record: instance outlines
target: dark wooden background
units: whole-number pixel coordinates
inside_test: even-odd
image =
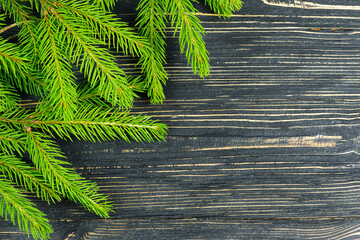
[[[62,148],[79,173],[99,184],[102,192],[111,196],[116,211],[109,220],[99,219],[72,202],[66,201],[51,206],[32,198],[49,217],[54,228],[53,239],[65,240],[84,239],[88,240],[143,239],[360,239],[360,77],[360,2],[356,0],[245,0],[244,8],[228,21],[220,19],[204,6],[203,1],[196,5],[202,11],[199,15],[208,34],[205,38],[212,65],[211,76],[204,79],[193,76],[184,56],[179,55],[177,38],[168,37],[168,61],[169,81],[165,90],[167,98],[163,105],[150,105],[146,99],[137,101],[134,111],[151,115],[169,125],[169,136],[162,143],[126,143],[119,141],[98,143],[80,142],[60,142]],[[23,240],[26,236],[10,223],[0,219],[0,239]],[[137,1],[121,0],[116,9],[125,20],[133,21]],[[119,55],[119,62],[126,68],[125,62],[133,60]]]

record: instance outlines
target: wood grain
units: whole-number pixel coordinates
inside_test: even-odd
[[[53,239],[359,239],[360,193],[359,169],[360,115],[360,60],[360,29],[359,4],[355,1],[315,0],[311,1],[273,0],[246,0],[244,9],[228,20],[221,20],[200,3],[199,15],[208,33],[205,38],[212,65],[211,76],[204,79],[194,76],[183,55],[179,55],[177,39],[169,36],[167,40],[169,81],[165,89],[167,98],[163,105],[150,105],[147,100],[136,101],[134,112],[152,115],[168,125],[170,130],[165,143],[126,143],[118,141],[100,143],[78,142],[59,142],[63,150],[80,174],[99,183],[102,192],[110,195],[115,207],[111,219],[103,220],[88,213],[79,206],[67,201],[51,206],[32,198],[48,216],[55,229]],[[2,221],[0,227],[0,239],[24,239],[24,235],[9,223]],[[123,19],[131,21],[135,18],[134,9],[136,1],[122,1],[127,7],[119,10]],[[137,73],[128,64],[134,62],[130,57],[117,54],[120,64],[130,73]]]

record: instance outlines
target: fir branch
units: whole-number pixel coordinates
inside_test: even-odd
[[[42,83],[33,77],[35,76],[30,76],[31,66],[29,60],[25,55],[22,48],[15,44],[9,42],[1,37],[0,38],[0,77],[3,81],[3,85],[8,86],[10,84],[14,85],[21,91],[26,91],[24,92],[38,95],[42,90]],[[9,89],[13,89],[11,86]]]
[[[68,120],[73,118],[73,114],[76,110],[76,105],[75,103],[77,96],[75,84],[75,77],[72,72],[68,57],[63,51],[61,43],[65,38],[65,29],[59,29],[59,24],[56,20],[55,17],[50,14],[46,14],[43,19],[38,25],[38,30],[37,35],[39,38],[39,47],[40,51],[39,55],[39,59],[43,66],[42,68],[42,72],[46,81],[49,92],[46,99],[49,106],[56,106],[51,112],[55,118],[63,118]]]
[[[22,156],[23,154],[23,146],[25,143],[26,139],[25,135],[21,132],[14,130],[3,124],[1,124],[0,127],[0,148],[2,152],[8,155],[13,155],[18,154],[16,155]]]
[[[59,12],[52,11],[56,14],[55,15],[64,26],[68,33],[66,37],[66,44],[68,53],[74,60],[76,66],[80,66],[80,71],[84,73],[90,83],[92,88],[96,88],[100,95],[102,97],[114,106],[119,105],[126,108],[131,107],[135,95],[129,86],[129,78],[122,69],[118,67],[113,56],[105,49],[97,46],[102,44],[105,42],[91,38],[81,32],[90,32],[90,30],[86,30],[81,22],[77,22],[77,19],[72,16],[69,16],[59,11]],[[82,62],[79,61],[82,56]]]
[[[100,107],[109,108],[109,105],[105,102],[103,100],[100,96],[101,93],[100,93],[92,88],[91,87],[89,83],[85,83],[78,86],[78,90],[77,90],[79,94],[78,101],[77,103],[80,105],[85,105],[95,107]]]
[[[102,9],[105,10],[109,10],[113,9],[113,8],[115,5],[115,0],[88,0],[88,3],[91,4],[98,6]]]
[[[6,79],[12,79],[14,84],[22,90],[23,88],[23,83],[22,79],[26,77],[25,73],[27,73],[29,68],[29,64],[27,60],[22,53],[22,51],[16,44],[10,43],[6,40],[0,37],[0,64],[1,62],[0,68],[2,77],[6,77]]]
[[[24,21],[20,21],[10,25],[0,30],[1,31],[8,30],[10,26],[20,26],[22,27],[19,34],[20,41],[23,43],[19,46],[16,44],[10,43],[0,37],[0,51],[3,50],[2,55],[3,57],[0,61],[3,63],[5,71],[3,73],[3,78],[6,79],[11,80],[14,85],[20,89],[20,91],[24,91],[27,93],[39,96],[44,92],[45,85],[36,68],[35,59],[37,55],[37,46],[35,42],[35,36],[33,31],[36,27],[35,21],[29,20],[26,18],[25,13],[21,13],[20,16]],[[12,56],[11,62],[6,62],[6,57]],[[8,49],[12,49],[12,52],[8,53]],[[8,67],[11,67],[10,72]]]
[[[234,11],[237,11],[241,9],[242,7],[243,2],[240,0],[205,0],[205,3],[216,13],[221,17],[228,18],[232,16]]]
[[[4,80],[0,79],[0,112],[10,109],[14,109],[14,108],[18,107],[18,103],[20,99],[18,94],[16,93],[15,89]]]
[[[31,60],[34,64],[36,58],[38,54],[37,37],[35,34],[35,31],[37,24],[36,20],[31,19],[27,19],[27,17],[23,15],[22,16],[22,21],[18,23],[20,23],[21,29],[19,33],[19,40],[22,44],[23,50],[29,54],[27,55]]]
[[[29,236],[31,232],[34,239],[48,239],[50,234],[52,233],[52,229],[48,222],[48,219],[45,218],[45,214],[36,208],[34,204],[29,201],[21,191],[13,187],[10,181],[5,179],[4,176],[0,176],[0,216],[5,218],[6,221],[9,217],[9,216],[14,225],[17,223],[21,231],[25,231]]]
[[[64,159],[64,157],[54,142],[50,140],[43,134],[32,131],[30,127],[26,127],[27,137],[26,148],[29,153],[34,164],[41,173],[43,177],[51,186],[54,191],[61,193],[61,195],[75,202],[79,202],[88,210],[100,216],[106,218],[110,216],[108,214],[112,207],[106,196],[98,193],[98,188],[96,185],[76,174],[74,170],[70,168],[66,168],[61,165],[69,165],[69,163],[58,159]]]
[[[107,102],[105,102],[101,96],[102,94],[91,87],[89,83],[84,83],[79,85],[77,90],[79,95],[78,99],[77,104],[87,106],[94,108],[101,107],[107,109],[110,107],[113,109]],[[138,78],[133,78],[129,83],[129,88],[137,92],[144,92],[144,85],[139,76]]]
[[[14,24],[20,25],[22,29],[21,30],[19,34],[21,40],[27,39],[29,41],[20,41],[23,42],[28,42],[30,45],[31,52],[37,52],[36,39],[34,32],[33,27],[31,23],[33,21],[30,17],[30,14],[31,10],[27,6],[23,4],[19,4],[19,2],[15,0],[1,0],[1,4],[6,13],[8,13],[11,17],[12,15],[15,22]]]
[[[38,14],[39,12],[42,17],[44,13],[44,10],[48,9],[50,4],[55,0],[25,0],[29,2],[30,2],[31,8],[31,9],[35,9],[37,12]],[[19,0],[15,0],[17,1]]]
[[[137,10],[138,10],[137,25],[139,28],[139,34],[145,37],[149,40],[152,49],[149,53],[142,56],[140,60],[142,71],[145,76],[146,88],[148,88],[148,95],[152,104],[161,103],[165,98],[162,84],[165,84],[168,77],[164,68],[165,60],[165,40],[164,42],[166,26],[165,23],[166,21],[164,1],[152,0],[141,0],[138,5]]]
[[[4,176],[11,181],[24,188],[28,190],[32,193],[36,193],[37,197],[41,198],[43,200],[48,202],[48,203],[62,200],[58,194],[57,194],[38,172],[31,166],[25,163],[18,158],[10,155],[6,155],[0,154],[0,170]]]
[[[12,17],[15,21],[17,23],[21,22],[28,18],[28,16],[31,10],[29,7],[23,4],[19,3],[19,1],[15,0],[0,0],[0,4],[5,13],[6,14],[10,17]]]
[[[23,126],[34,128],[39,128],[43,131],[53,136],[55,134],[61,138],[66,139],[72,139],[71,136],[74,136],[79,139],[91,141],[102,140],[122,139],[130,142],[130,138],[136,141],[146,141],[150,142],[156,140],[163,140],[167,129],[166,125],[159,123],[148,116],[137,115],[132,115],[128,112],[123,112],[119,110],[112,110],[111,108],[95,107],[91,105],[85,105],[79,108],[73,120],[67,120],[50,118],[40,112],[30,113],[27,111],[20,111],[14,115],[11,111],[3,113],[0,117],[0,122],[5,124],[16,125],[19,130]],[[40,111],[38,107],[37,111]]]
[[[209,75],[210,69],[209,61],[208,52],[205,47],[205,43],[201,36],[206,33],[200,21],[195,14],[197,11],[193,6],[190,0],[169,0],[168,11],[170,15],[171,24],[175,29],[174,36],[179,29],[179,35],[180,47],[181,53],[184,53],[186,48],[186,56],[188,60],[188,64],[192,63],[191,64],[194,74],[199,73],[200,77],[204,77]]]
[[[153,120],[149,116],[132,115],[128,112],[121,112],[117,110],[113,111],[110,109],[98,108],[100,107],[95,108],[92,106],[85,106],[79,110],[75,120],[67,122],[65,121],[46,121],[46,119],[37,122],[37,126],[41,127],[42,130],[48,132],[48,133],[55,132],[57,136],[67,139],[71,139],[71,135],[73,135],[79,139],[91,141],[95,141],[121,139],[130,142],[130,138],[136,141],[146,141],[151,142],[155,140],[163,140],[167,129],[165,125]]]
[[[75,17],[79,23],[83,24],[83,26],[91,30],[93,36],[103,41],[107,42],[109,47],[111,46],[115,47],[118,52],[120,48],[127,55],[129,54],[133,56],[140,56],[147,53],[146,48],[149,48],[147,41],[142,37],[136,34],[133,29],[129,27],[127,23],[123,22],[114,14],[110,14],[91,5],[87,5],[80,1],[71,0],[65,3],[61,1],[55,3],[55,5],[67,14]]]

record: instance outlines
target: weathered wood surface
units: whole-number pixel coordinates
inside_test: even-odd
[[[168,38],[168,69],[170,79],[166,89],[167,100],[162,105],[152,106],[145,100],[136,102],[135,112],[153,115],[168,125],[170,130],[167,142],[151,144],[115,142],[93,143],[83,142],[61,143],[62,148],[79,173],[99,183],[103,193],[110,195],[116,211],[109,220],[102,220],[88,213],[77,205],[67,201],[51,206],[32,198],[48,216],[54,227],[53,239],[286,239],[360,239],[360,86],[360,2],[353,0],[346,1],[330,0],[246,0],[244,9],[228,20],[221,20],[203,7],[200,16],[207,31],[206,41],[211,57],[212,71],[210,77],[203,79],[194,76],[184,57],[178,55],[177,38]],[[0,221],[0,239],[25,239],[25,235],[8,222]],[[122,1],[128,8],[119,10],[125,19],[133,19],[136,1]],[[127,61],[126,57],[119,57],[119,61]]]

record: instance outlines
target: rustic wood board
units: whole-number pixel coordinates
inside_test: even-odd
[[[100,143],[78,142],[58,142],[79,173],[100,185],[103,193],[110,195],[115,207],[111,219],[103,220],[87,212],[77,205],[67,201],[49,206],[32,198],[51,220],[54,227],[53,239],[360,239],[360,211],[360,130],[360,5],[359,1],[317,0],[302,1],[290,0],[247,0],[243,10],[227,21],[220,19],[201,4],[199,15],[208,33],[205,39],[211,58],[212,69],[211,76],[204,79],[194,76],[184,57],[179,55],[177,38],[168,37],[168,61],[169,81],[166,88],[167,99],[163,105],[152,106],[145,100],[139,100],[134,108],[136,112],[152,115],[170,126],[166,143],[126,143],[118,141]],[[0,239],[25,239],[26,236],[8,222],[1,220]],[[124,19],[133,20],[136,1],[122,0],[126,7],[119,10]],[[120,65],[132,60],[119,56]]]

